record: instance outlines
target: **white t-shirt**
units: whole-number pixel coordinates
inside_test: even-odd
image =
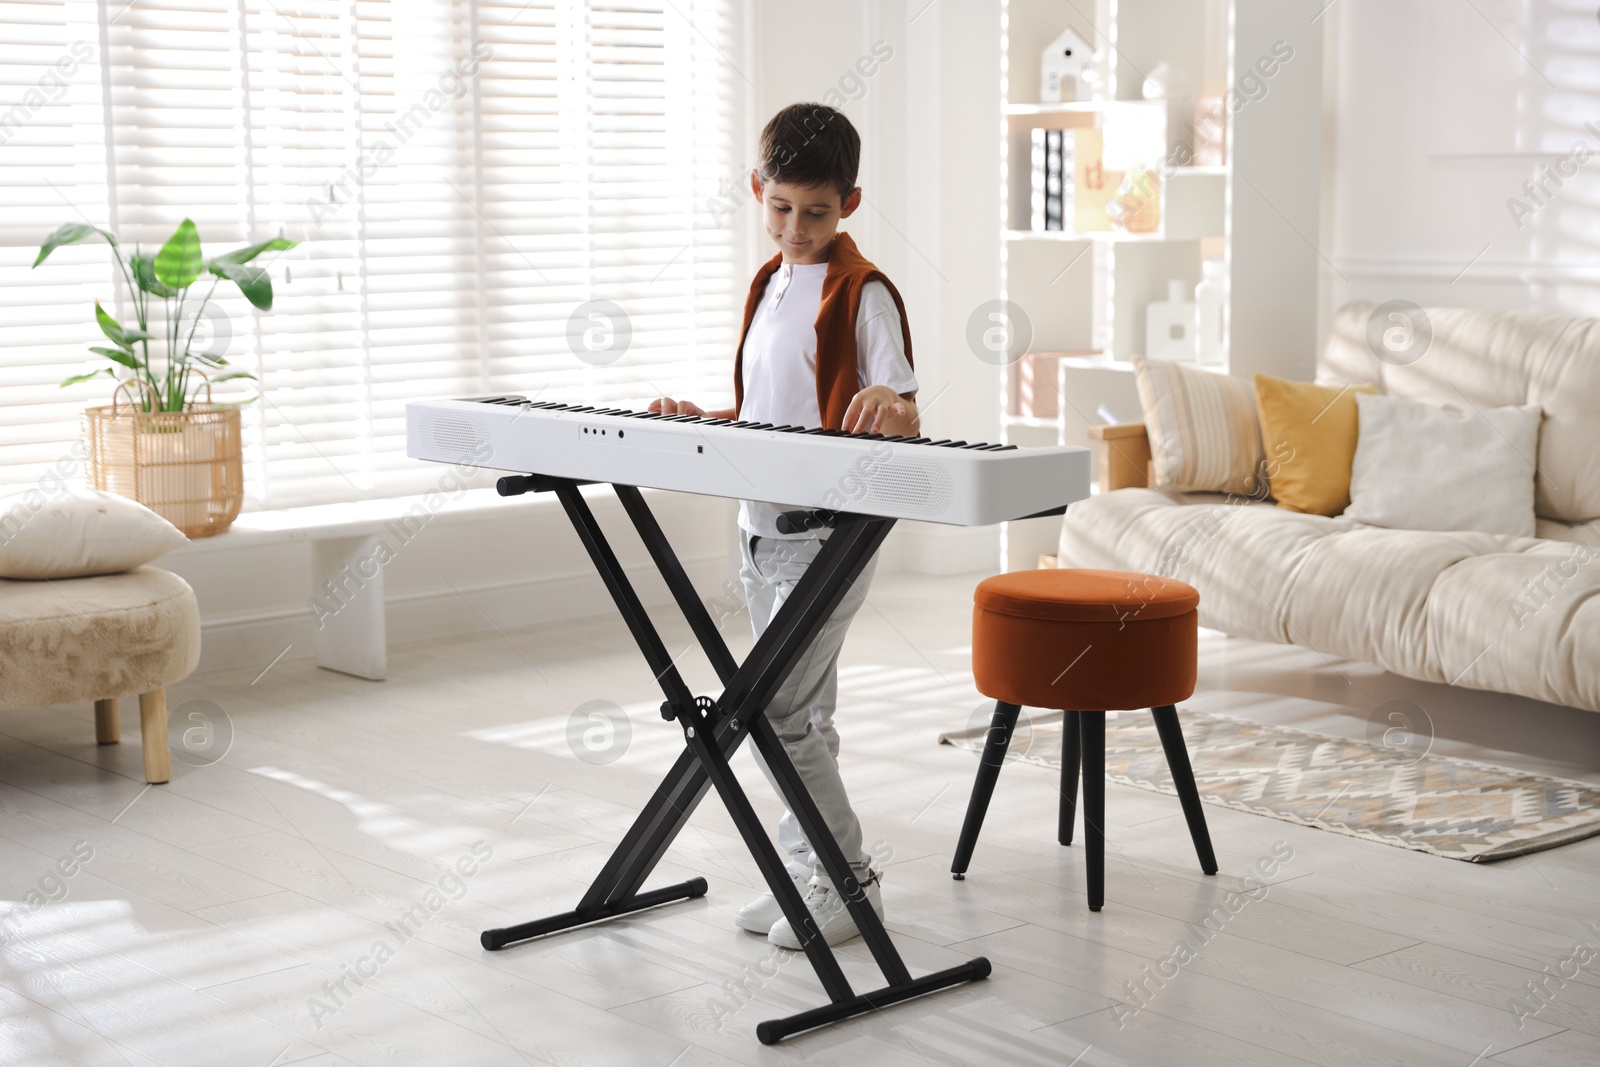
[[[817,399],[817,337],[815,329],[827,264],[783,264],[770,278],[745,338],[742,359],[742,401],[738,417],[744,421],[815,428],[823,425]],[[902,395],[914,395],[919,387],[905,352],[900,315],[886,285],[874,280],[863,285],[855,324],[859,389],[881,384]],[[775,521],[781,513],[806,508],[742,500],[738,524],[747,533],[767,537],[816,536],[780,534]]]

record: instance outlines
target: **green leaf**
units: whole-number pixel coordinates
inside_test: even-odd
[[[201,246],[196,227],[192,220],[186,218],[158,252],[154,261],[155,274],[163,284],[182,290],[193,283],[201,271],[203,262]]]
[[[213,384],[213,385],[230,380],[240,379],[257,380],[255,375],[248,372],[240,371],[234,371],[208,380]]]
[[[93,234],[98,233],[102,236],[115,248],[116,242],[112,234],[87,223],[64,223],[55,230],[41,246],[38,254],[32,266],[36,267],[41,263],[57,248],[63,245],[76,243]]]
[[[95,306],[96,319],[104,335],[123,348],[129,348],[130,344],[125,331],[102,307],[97,300]]]
[[[300,242],[277,237],[241,248],[217,257],[211,263],[228,262],[239,264],[247,263],[265,251],[278,251],[291,249]]]
[[[270,277],[264,268],[235,262],[220,258],[209,263],[209,270],[218,276],[233,281],[253,306],[264,311],[271,310],[273,297]]]
[[[118,349],[103,347],[91,346],[89,350],[106,357],[117,363],[134,370],[139,370],[139,364],[133,354],[124,349]]]
[[[131,270],[136,283],[141,290],[163,299],[175,296],[178,291],[162,283],[156,276],[153,261],[137,252],[130,259]]]
[[[115,371],[108,367],[103,367],[94,371],[70,377],[60,382],[63,388],[90,380],[99,376],[104,375],[115,378]]]

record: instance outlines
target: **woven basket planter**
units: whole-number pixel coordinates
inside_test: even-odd
[[[113,405],[86,409],[83,418],[89,486],[135,499],[165,518],[191,539],[209,536],[225,531],[239,514],[243,498],[240,410],[236,407],[212,404],[194,405],[182,412],[143,412],[114,398]]]

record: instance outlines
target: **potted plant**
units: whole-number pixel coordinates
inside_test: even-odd
[[[89,347],[109,364],[65,379],[63,387],[106,375],[119,382],[110,405],[85,410],[84,426],[90,486],[138,499],[192,537],[222,533],[237,515],[243,498],[239,407],[248,402],[220,403],[211,398],[212,385],[255,376],[230,368],[214,338],[195,338],[202,321],[220,322],[208,301],[223,280],[235,285],[253,306],[264,311],[272,308],[272,286],[266,269],[251,262],[264,252],[289,250],[298,243],[279,236],[206,260],[194,221],[186,219],[152,258],[137,249],[129,256],[111,232],[85,223],[63,223],[42,244],[33,266],[38,267],[56,248],[98,235],[107,241],[128,292],[137,324],[124,327],[96,301],[94,319],[110,344]],[[210,282],[199,302],[190,299],[190,289],[204,279]],[[157,298],[160,315],[151,319],[151,297]]]

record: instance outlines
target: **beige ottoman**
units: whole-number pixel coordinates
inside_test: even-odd
[[[97,741],[106,745],[120,740],[117,697],[139,693],[145,776],[149,783],[165,783],[170,779],[165,688],[194,671],[200,655],[199,607],[191,587],[178,575],[145,565],[127,573],[83,578],[35,581],[0,580],[0,712],[92,700],[95,704]]]

